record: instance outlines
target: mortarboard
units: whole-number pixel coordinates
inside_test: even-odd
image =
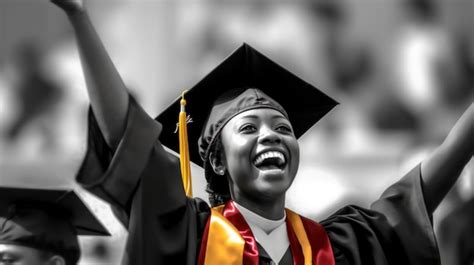
[[[79,245],[77,235],[97,235],[108,236],[110,234],[97,219],[75,192],[70,190],[27,189],[23,188],[0,187],[0,244],[12,244],[21,245],[64,255],[73,256],[78,259],[80,254]]]
[[[196,164],[204,166],[207,178],[214,173],[209,170],[208,160],[209,152],[214,140],[219,134],[221,129],[230,118],[247,109],[262,107],[270,107],[282,111],[290,120],[296,137],[299,138],[338,103],[330,97],[265,56],[250,46],[244,43],[198,83],[185,93],[186,112],[190,115],[191,122],[187,131],[189,151],[189,159]],[[159,139],[165,146],[176,152],[181,154],[178,140],[174,131],[178,113],[181,108],[182,99],[178,98],[155,119],[164,125]],[[254,92],[243,92],[249,88],[255,88]]]

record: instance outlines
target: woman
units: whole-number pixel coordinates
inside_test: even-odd
[[[299,150],[296,138],[334,106],[334,101],[246,45],[241,47],[185,95],[200,105],[194,110],[190,108],[194,126],[203,129],[198,141],[196,134],[190,133],[191,160],[203,159],[211,204],[220,206],[212,209],[200,199],[187,197],[182,187],[181,174],[186,172],[186,166],[181,171],[178,159],[164,150],[162,143],[173,149],[178,150],[170,141],[175,122],[169,113],[176,110],[180,103],[176,102],[155,121],[146,114],[129,95],[90,22],[81,0],[52,0],[65,11],[75,30],[91,101],[89,148],[77,179],[87,189],[111,203],[117,216],[128,229],[129,233],[123,264],[393,264],[439,264],[439,257],[430,219],[432,213],[472,156],[473,148],[469,143],[474,130],[472,123],[474,112],[472,105],[455,126],[446,140],[430,157],[385,192],[370,210],[352,206],[345,207],[319,225],[284,208],[286,191],[290,186],[298,168]],[[268,86],[284,86],[287,90],[277,88],[272,91]],[[295,97],[304,98],[296,103],[292,101]],[[194,111],[202,106],[205,111]]]

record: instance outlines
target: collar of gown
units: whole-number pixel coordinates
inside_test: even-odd
[[[240,212],[251,229],[256,241],[262,246],[273,261],[278,264],[278,263],[287,251],[290,244],[287,233],[286,222],[286,212],[282,219],[276,220],[271,220],[263,217],[234,202],[235,205]]]

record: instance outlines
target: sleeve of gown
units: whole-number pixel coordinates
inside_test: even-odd
[[[131,97],[125,131],[115,153],[108,147],[91,111],[89,117],[88,149],[82,165],[77,176],[77,181],[89,191],[110,203],[116,216],[127,228],[129,233],[122,264],[139,264],[143,265],[170,264],[195,264],[196,257],[203,228],[206,222],[209,211],[207,204],[203,201],[198,199],[186,198],[182,182],[178,158],[165,150],[158,139],[162,128],[161,124],[149,117]]]
[[[439,253],[432,225],[431,217],[426,209],[422,188],[420,166],[418,165],[399,181],[387,189],[377,201],[373,203],[370,210],[354,206],[348,206],[343,208],[322,223],[326,230],[331,241],[337,264],[375,264],[380,265],[391,264],[429,264],[440,265]]]
[[[88,129],[87,150],[84,159],[76,177],[77,182],[92,193],[111,204],[115,214],[127,226],[130,211],[131,201],[150,156],[161,131],[161,124],[151,119],[131,97],[127,117],[127,122],[125,130],[115,153],[108,146],[98,126],[97,122],[91,109],[89,110],[88,121]]]

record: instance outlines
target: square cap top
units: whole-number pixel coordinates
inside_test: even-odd
[[[109,232],[100,222],[73,190],[30,189],[7,187],[0,187],[0,228],[4,227],[6,223],[14,223],[14,225],[23,227],[23,229],[19,229],[17,235],[10,235],[9,238],[22,237],[21,233],[36,234],[45,234],[51,237],[61,233],[59,227],[51,227],[45,223],[52,221],[74,227],[74,236],[79,235],[95,235],[110,236]],[[8,231],[4,231],[0,229],[0,242],[6,233],[12,233],[12,230]],[[41,211],[41,215],[36,213]],[[28,214],[24,214],[27,210]],[[63,233],[71,233],[67,231]],[[67,237],[71,235],[63,235]]]
[[[235,105],[228,97],[229,92],[236,89],[255,88],[267,95],[279,104],[286,112],[291,123],[296,137],[299,138],[327,113],[338,104],[335,100],[268,58],[250,46],[244,43],[199,82],[185,93],[186,103],[186,112],[191,116],[192,122],[188,124],[188,137],[190,160],[198,165],[203,165],[201,161],[207,161],[208,148],[212,145],[212,141],[226,123],[222,124],[213,130],[207,130],[214,125],[220,123],[229,116],[235,115],[235,113],[212,113],[217,103],[222,105],[221,96],[226,95],[225,101]],[[161,143],[179,154],[179,141],[175,129],[180,109],[180,98],[177,99],[155,119],[164,125],[160,137]],[[217,112],[223,108],[216,108]]]

